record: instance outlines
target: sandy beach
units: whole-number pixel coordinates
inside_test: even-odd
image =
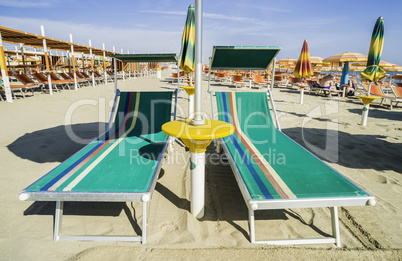
[[[197,220],[190,213],[190,187],[189,152],[179,140],[174,145],[174,151],[164,159],[161,172],[150,206],[147,244],[116,242],[103,242],[53,241],[54,202],[19,201],[18,193],[52,169],[106,130],[114,97],[114,84],[110,83],[93,87],[86,87],[73,91],[63,91],[52,96],[42,93],[25,99],[19,98],[12,103],[0,102],[1,116],[0,156],[2,160],[0,167],[1,211],[0,244],[1,260],[230,260],[361,260],[400,260],[402,256],[402,113],[374,103],[370,108],[367,127],[360,126],[363,103],[357,98],[332,98],[306,93],[303,105],[299,104],[299,90],[275,86],[273,95],[282,131],[342,174],[374,196],[377,204],[373,206],[339,208],[342,249],[330,244],[282,247],[251,244],[249,240],[247,209],[229,165],[223,161],[219,166],[206,163],[206,202],[204,219]],[[66,202],[62,234],[130,235],[141,232],[141,218],[140,203],[117,203]],[[315,209],[291,209],[256,212],[257,238],[276,238],[321,237],[331,233],[330,209],[319,208]],[[155,76],[118,81],[118,88],[127,91],[174,90],[177,86]],[[187,116],[187,95],[183,90],[179,95],[179,119]],[[203,81],[203,111],[211,116],[210,96],[207,90],[207,81]],[[228,83],[212,82],[213,90],[234,91],[234,87]],[[207,151],[207,158],[214,154],[214,149],[211,145]],[[263,91],[244,88],[237,91]],[[171,72],[163,72],[163,77],[171,76]],[[400,104],[395,109],[402,109]]]

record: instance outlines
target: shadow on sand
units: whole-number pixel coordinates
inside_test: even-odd
[[[99,136],[106,130],[108,124],[101,122],[70,125],[63,125],[43,130],[36,131],[31,133],[27,133],[20,137],[12,143],[7,146],[10,151],[20,158],[30,160],[38,163],[57,162],[62,162]]]
[[[355,135],[340,131],[311,128],[289,128],[282,131],[298,143],[321,159],[339,164],[348,168],[384,170],[392,170],[398,173],[402,173],[402,163],[400,160],[400,156],[402,149],[402,143],[394,143],[387,141],[385,136],[379,135]],[[381,115],[384,114],[382,110]]]

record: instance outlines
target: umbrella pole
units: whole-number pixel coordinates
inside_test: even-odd
[[[367,122],[368,114],[369,110],[369,106],[371,105],[367,104],[364,104],[362,115],[362,119],[361,124],[362,126],[366,126]],[[371,86],[372,82],[370,80],[368,87],[368,94],[366,95],[370,95]]]
[[[196,0],[195,3],[195,103],[194,118],[192,121],[192,125],[202,125],[205,123],[202,114],[201,110],[202,94],[202,88],[201,90],[202,84],[202,0]]]
[[[301,89],[300,92],[300,104],[303,104],[304,88],[304,87],[299,88]]]
[[[199,153],[191,152],[190,160],[191,180],[191,212],[193,216],[199,219],[204,216],[204,209],[205,187],[205,152]]]
[[[367,122],[368,115],[369,109],[369,104],[365,104],[363,108],[362,116],[362,120],[361,122],[362,126],[366,126]]]
[[[190,164],[191,176],[191,212],[193,216],[199,219],[204,216],[205,185],[205,152],[198,153],[196,152],[191,152],[191,160]],[[192,121],[192,125],[204,125],[204,120],[201,114],[201,102],[202,94],[201,90],[202,78],[202,17],[202,0],[196,0],[195,3],[195,70],[195,105],[194,118]]]

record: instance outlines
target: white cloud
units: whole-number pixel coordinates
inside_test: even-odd
[[[0,6],[5,6],[22,8],[39,7],[47,7],[52,6],[59,2],[59,0],[13,0],[0,0]]]
[[[150,10],[142,10],[138,12],[143,13],[155,13],[162,14],[177,15],[181,15],[186,16],[187,14],[187,12],[183,11],[166,11]]]
[[[244,8],[252,8],[265,11],[273,12],[286,13],[290,13],[290,10],[279,8],[271,7],[267,7],[260,5],[250,4],[249,2],[246,4],[240,4],[239,6],[243,7]]]

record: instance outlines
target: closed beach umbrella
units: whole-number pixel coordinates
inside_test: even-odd
[[[369,52],[366,69],[360,73],[362,81],[369,81],[368,92],[368,96],[361,98],[364,104],[362,116],[362,125],[366,126],[369,108],[370,103],[375,98],[371,98],[370,94],[371,84],[372,82],[376,82],[380,79],[386,76],[386,72],[381,68],[379,66],[380,61],[383,47],[384,39],[384,22],[382,17],[379,17],[376,22],[373,31],[370,44]]]
[[[364,71],[360,73],[362,81],[376,82],[380,79],[386,76],[386,72],[381,68],[379,66],[383,47],[384,39],[384,21],[382,17],[379,17],[374,27],[371,39],[368,58],[367,63],[367,67]]]
[[[179,64],[179,68],[183,70],[184,72],[189,73],[195,71],[195,10],[193,5],[188,6],[188,11],[186,21],[184,28],[182,37],[180,57]],[[188,108],[189,118],[193,117],[194,109],[194,87],[190,86],[191,87],[183,87],[188,94]],[[192,85],[192,78],[190,73],[190,78],[189,85]],[[178,85],[180,84],[179,75],[178,71]]]
[[[180,69],[181,69],[187,73],[195,71],[195,13],[194,6],[190,5],[188,9],[187,17],[182,37],[180,57],[179,64]]]
[[[306,78],[311,76],[314,74],[313,71],[312,67],[308,48],[308,43],[306,39],[303,44],[301,52],[295,68],[292,74],[299,78]]]
[[[348,84],[349,72],[349,62],[345,62],[344,66],[342,70],[342,75],[340,81],[340,87],[341,87],[346,84]]]
[[[308,43],[306,39],[303,44],[301,52],[298,60],[294,69],[293,74],[294,75],[299,78],[305,78],[310,77],[314,75],[314,73],[310,59],[310,56],[308,48]],[[304,85],[300,85],[300,104],[304,104],[303,103]]]

